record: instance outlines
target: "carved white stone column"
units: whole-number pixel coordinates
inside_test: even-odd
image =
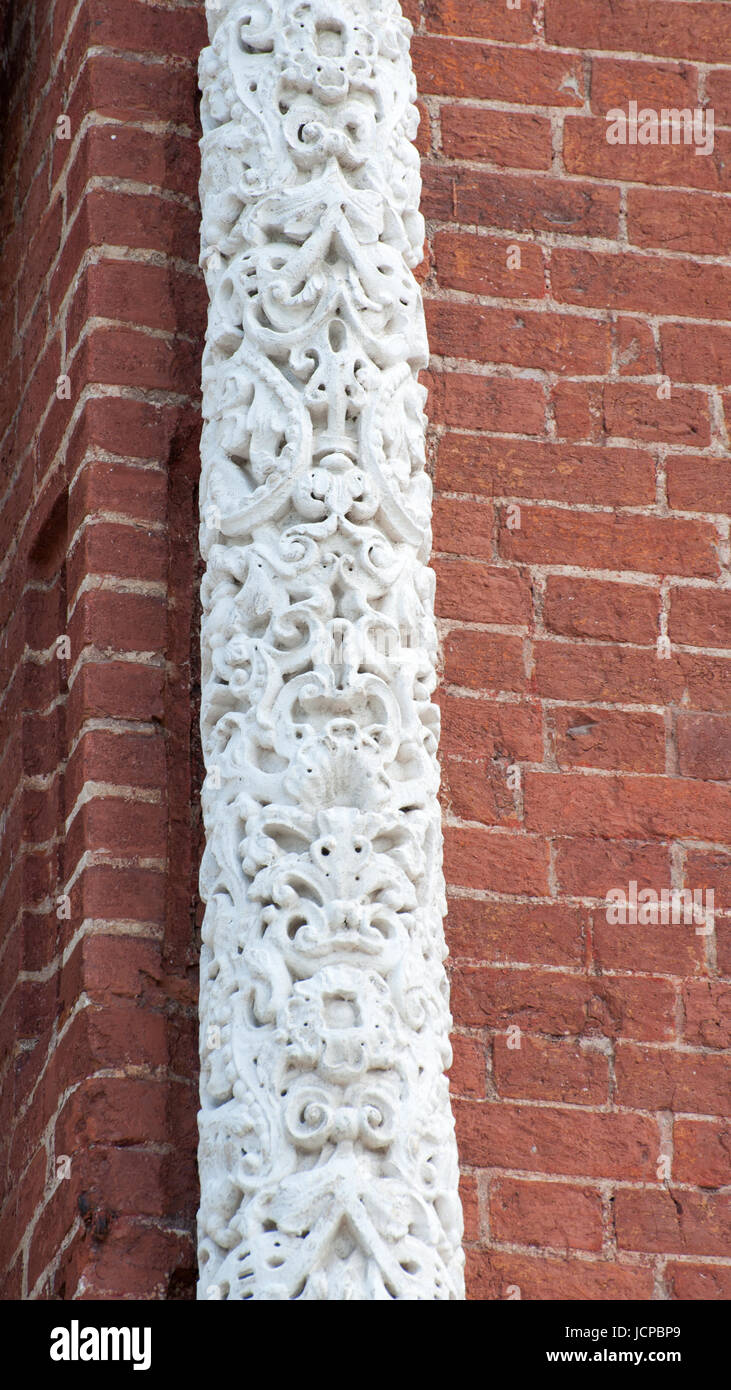
[[[422,256],[423,229],[408,25],[395,0],[220,0],[209,11],[210,46],[202,52],[202,259],[211,301],[203,375],[201,544],[207,567],[203,583],[202,727],[207,774],[203,796],[207,844],[200,878],[206,906],[201,966],[200,1297],[240,1300],[455,1299],[463,1297],[457,1158],[444,1068],[450,1063],[438,785],[433,575],[429,568],[431,488],[424,467],[424,392],[415,377],[428,358],[421,295],[411,270]]]

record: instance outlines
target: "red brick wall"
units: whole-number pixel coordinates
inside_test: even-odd
[[[475,1298],[729,1297],[728,1142],[723,1126],[731,941],[727,915],[708,939],[688,927],[610,927],[601,900],[609,887],[713,887],[718,907],[729,908],[729,680],[728,518],[724,385],[728,386],[728,202],[721,195],[731,119],[729,6],[680,0],[520,0],[409,0],[423,119],[432,439],[436,489],[435,560],[444,651],[444,797],[456,1040],[454,1082],[464,1176],[470,1294]],[[0,1249],[5,1295],[190,1297],[195,1186],[195,946],[198,819],[196,550],[197,390],[204,305],[197,264],[196,56],[205,32],[199,0],[42,0],[5,6],[7,63],[2,228],[11,230],[0,264],[7,408],[0,422],[2,573],[0,637],[1,958]],[[717,124],[715,152],[607,145],[604,113],[633,99],[653,107],[712,104]],[[58,116],[69,115],[70,140],[58,139]],[[69,399],[54,394],[59,374],[69,377]]]
[[[729,179],[731,60],[731,13],[728,4],[551,0],[513,10],[496,0],[421,0],[414,51],[425,117],[421,132],[429,238],[426,289],[432,354],[430,407],[437,493],[435,543],[444,649],[443,755],[456,1057],[453,1073],[465,1192],[470,1290],[475,1298],[707,1298],[731,1296],[728,1129],[731,942],[728,915],[706,939],[689,926],[610,926],[601,900],[611,886],[714,888],[716,908],[730,908],[731,777],[729,528],[728,387],[731,380],[731,289]],[[607,145],[605,112],[633,100],[652,108],[713,105],[717,127],[713,155],[695,156],[693,149]]]
[[[132,0],[7,5],[2,224],[6,240],[1,262],[4,378],[0,520],[3,566],[0,629],[2,856],[0,1243],[4,1297],[190,1297],[194,1263],[196,1062],[195,897],[198,808],[194,745],[197,624],[194,605],[199,351],[204,312],[197,262],[196,60],[204,29],[198,7],[149,5]]]

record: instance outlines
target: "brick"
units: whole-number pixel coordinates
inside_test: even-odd
[[[491,1184],[489,1204],[491,1232],[496,1239],[528,1245],[595,1251],[602,1249],[602,1195],[595,1189],[560,1183],[548,1183],[496,1177]]]
[[[111,785],[144,788],[164,788],[165,760],[163,737],[157,733],[134,734],[126,730],[114,733],[95,729],[84,734],[76,745],[66,769],[66,788],[69,807],[74,805],[86,782],[105,783]]]
[[[113,576],[120,579],[135,580],[163,585],[166,581],[168,553],[166,538],[159,533],[148,531],[137,525],[118,525],[102,520],[85,527],[72,544],[66,570],[68,599],[72,602],[79,588],[89,576]]]
[[[540,761],[542,749],[542,721],[538,705],[455,697],[440,691],[439,699],[443,723],[441,749],[445,755],[477,756],[491,759]]]
[[[540,383],[519,379],[484,377],[451,372],[448,376],[432,375],[429,385],[429,412],[432,422],[505,433],[541,435],[544,431],[545,417],[545,398]]]
[[[647,971],[656,976],[684,977],[700,973],[704,967],[704,939],[695,932],[695,923],[640,924],[623,924],[608,920],[608,911],[605,906],[595,912],[592,924],[592,948],[594,961],[600,970]],[[666,1038],[673,1038],[675,1029],[670,1017],[678,1004],[675,998],[676,984],[667,983],[668,992],[660,997],[668,1006]],[[630,882],[641,882],[628,875],[616,878],[610,887],[620,888],[628,895]],[[669,885],[666,873],[649,885],[656,892]],[[654,1040],[662,1040],[656,1032]]]
[[[696,1264],[685,1261],[677,1263],[671,1260],[667,1263],[665,1271],[665,1282],[670,1291],[671,1299],[685,1301],[728,1301],[731,1297],[731,1267],[714,1264]]]
[[[717,908],[721,910],[731,908],[731,853],[723,850],[687,850],[685,858],[685,886],[692,889],[713,890]]]
[[[604,512],[578,512],[548,507],[529,507],[521,507],[520,528],[512,528],[502,521],[499,534],[499,550],[504,559],[544,565],[583,565],[587,568],[667,574],[671,573],[702,577],[718,574],[717,533],[712,525],[702,522]]]
[[[480,1228],[479,1195],[476,1179],[472,1175],[461,1174],[459,1184],[459,1194],[463,1212],[464,1224],[464,1243],[470,1243],[475,1241],[479,1238]]]
[[[682,836],[704,840],[714,840],[719,824],[728,824],[727,818],[731,812],[731,788],[706,784],[699,786],[694,780],[640,775],[636,776],[539,772],[527,771],[524,780],[525,819],[527,828],[541,832],[560,830],[564,833],[624,839]]]
[[[684,1038],[689,1044],[715,1048],[725,1048],[731,1045],[731,986],[722,982],[708,979],[688,982],[684,988],[683,1001],[685,1016]]]
[[[694,186],[711,192],[723,192],[725,188],[724,170],[731,147],[731,133],[714,130],[713,151],[709,156],[699,156],[694,144],[677,143],[648,145],[612,144],[607,142],[608,125],[604,114],[595,118],[586,116],[568,117],[564,125],[563,159],[566,169],[573,174],[645,184]],[[652,110],[663,109],[653,104]],[[621,102],[619,109],[626,109]]]
[[[586,982],[580,977],[557,973],[489,967],[482,965],[467,965],[454,968],[451,981],[452,1005],[458,1018],[467,1026],[474,1028],[501,1028],[510,1025],[554,1035],[579,1033],[585,1022]]]
[[[138,936],[131,940],[120,936],[95,933],[83,940],[70,958],[67,967],[69,975],[77,968],[89,997],[95,1004],[120,999],[148,1003],[153,1007],[162,1007],[164,996],[161,990],[162,969],[159,942]]]
[[[672,386],[670,397],[657,395],[659,388],[653,385],[627,383],[607,384],[603,392],[605,428],[610,436],[704,447],[710,443],[709,401],[702,392]]]
[[[731,233],[731,206],[726,198],[687,192],[633,187],[628,190],[627,219],[629,241],[635,245],[695,255],[720,255],[728,244]]]
[[[659,594],[657,589],[628,583],[616,583],[575,576],[548,575],[543,602],[543,621],[547,629],[560,635],[644,644],[653,644],[659,631]]]
[[[483,1046],[479,1040],[468,1036],[455,1035],[451,1038],[453,1053],[453,1061],[449,1072],[450,1088],[453,1094],[465,1096],[484,1097],[486,1088],[486,1066]]]
[[[38,1151],[12,1192],[0,1218],[0,1233],[1,1247],[7,1254],[7,1263],[9,1267],[12,1263],[12,1256],[21,1242],[37,1210],[41,1206],[46,1181],[48,1158],[47,1150],[43,1147]]]
[[[187,326],[197,318],[203,322],[205,290],[201,275],[174,271],[171,267],[152,265],[118,259],[104,259],[87,267],[79,281],[70,306],[67,322],[67,345],[69,349],[74,345],[88,317],[99,317],[161,330],[174,331],[181,325]]]
[[[706,90],[707,102],[715,111],[717,124],[726,126],[731,124],[731,72],[723,68],[710,70],[707,76]]]
[[[699,456],[669,456],[666,460],[667,489],[669,505],[675,510],[710,512],[724,512],[728,504],[728,498],[731,491],[731,465],[728,459]]]
[[[79,921],[85,917],[97,920],[107,918],[122,920],[134,920],[150,923],[163,921],[165,910],[165,879],[159,871],[132,865],[126,866],[98,863],[86,866],[76,879],[71,894],[72,921]]]
[[[100,115],[124,122],[162,121],[195,130],[195,82],[191,83],[191,68],[163,62],[145,62],[137,59],[101,53],[88,55],[84,66],[83,81],[76,86],[72,102],[66,107],[73,129],[77,129],[87,111],[93,110]]]
[[[682,587],[671,589],[671,607],[668,631],[671,640],[688,646],[731,648],[731,590],[695,589]]]
[[[79,598],[69,625],[69,634],[72,651],[77,652],[88,643],[102,651],[159,651],[164,649],[166,614],[165,604],[161,599],[130,593],[117,593],[101,591],[88,591]]]
[[[77,1204],[78,1194],[76,1182],[60,1182],[53,1191],[38,1217],[34,1226],[27,1255],[27,1275],[29,1288],[33,1289],[48,1261],[48,1252],[57,1250],[73,1226],[78,1216]]]
[[[435,551],[445,554],[468,555],[485,560],[493,558],[493,533],[494,511],[490,504],[480,504],[467,508],[452,499],[437,496],[433,508],[433,541]]]
[[[39,653],[47,652],[56,642],[63,615],[60,609],[58,586],[47,586],[26,590],[24,598],[24,611],[26,630],[26,638],[29,649]],[[35,687],[42,678],[42,673],[38,663],[31,663],[36,668],[29,672]],[[49,665],[50,670],[58,669]],[[45,709],[42,703],[40,709]]]
[[[8,366],[7,389],[3,394],[3,398],[0,402],[0,439],[4,436],[17,410],[17,403],[20,398],[21,390],[21,367],[20,356],[16,355],[14,359]]]
[[[86,1297],[108,1300],[119,1298],[146,1300],[164,1300],[181,1297],[180,1288],[186,1290],[185,1296],[192,1296],[194,1259],[193,1246],[190,1236],[135,1222],[131,1217],[120,1217],[109,1224],[103,1211],[105,1240],[93,1244],[82,1264],[78,1264],[80,1253],[73,1249],[67,1251],[56,1279],[64,1282],[62,1286],[76,1289],[83,1269],[83,1290]]]
[[[43,297],[36,305],[24,329],[21,344],[21,360],[23,377],[26,379],[32,374],[35,364],[42,354],[45,341],[52,327],[49,321],[48,304]],[[8,357],[12,355],[13,338],[11,333],[7,351]]]
[[[626,109],[629,101],[636,100],[639,108],[650,106],[654,108],[694,106],[698,105],[698,70],[688,63],[635,61],[624,58],[609,58],[595,55],[592,60],[591,107],[596,114],[603,117],[610,108],[622,106]]]
[[[572,708],[552,711],[550,722],[553,728],[554,748],[559,767],[566,768],[583,766],[615,770],[642,772],[665,772],[665,725],[661,715]]]
[[[68,208],[75,209],[83,195],[88,179],[93,176],[130,181],[194,198],[200,171],[199,151],[195,139],[168,131],[157,133],[111,121],[102,125],[93,125],[85,132],[74,160],[67,173]]]
[[[126,1215],[152,1218],[178,1216],[181,1221],[191,1217],[192,1199],[185,1200],[185,1185],[190,1179],[185,1166],[194,1166],[191,1154],[187,1165],[177,1162],[172,1155],[136,1148],[115,1149],[98,1147],[90,1157],[87,1197],[94,1209],[113,1211],[115,1220]]]
[[[455,1105],[458,1138],[463,1161],[478,1167],[503,1167],[530,1172],[579,1177],[655,1180],[655,1167],[660,1150],[659,1133],[655,1122],[642,1115],[591,1111],[551,1105],[526,1105],[460,1100]]]
[[[166,521],[167,479],[161,469],[125,463],[121,460],[113,462],[91,459],[84,467],[75,480],[70,499],[69,520],[72,533],[85,517],[100,513],[121,515],[138,522],[158,523]],[[91,401],[90,406],[103,403]]]
[[[448,683],[486,692],[491,691],[495,693],[507,690],[521,692],[526,690],[528,683],[525,671],[523,644],[521,637],[453,629],[444,641],[445,676]]]
[[[436,611],[439,617],[472,622],[524,625],[530,621],[532,610],[532,598],[529,583],[513,570],[455,559],[441,559],[433,562],[437,575]]]
[[[88,44],[144,54],[155,54],[195,60],[205,40],[205,24],[202,16],[196,11],[185,11],[180,15],[172,15],[169,9],[132,0],[118,0],[111,6],[107,0],[88,0],[76,23],[71,41],[78,43],[84,50]]]
[[[544,1301],[645,1301],[652,1298],[653,1280],[652,1270],[619,1265],[609,1261],[530,1256],[499,1251],[476,1250],[469,1253],[467,1265],[469,1298],[483,1301],[515,1298],[515,1289],[519,1290],[521,1299]]]
[[[640,1191],[619,1189],[615,1195],[614,1212],[618,1246],[624,1249],[659,1251],[664,1253],[726,1255],[731,1232],[731,1199],[727,1196],[705,1196],[685,1191]]]
[[[642,320],[622,315],[617,317],[614,327],[615,352],[617,367],[621,376],[657,375],[660,367],[658,355],[651,327]]]
[[[442,780],[440,792],[442,803],[453,818],[488,825],[519,826],[520,820],[515,792],[508,782],[509,765],[505,759],[495,758],[491,760],[483,758],[472,759],[444,757],[442,761]]]
[[[63,816],[64,806],[64,799],[61,792],[60,779],[56,777],[51,785],[42,790],[28,789],[23,793],[24,837],[27,842],[37,844],[45,843],[52,839]]]
[[[727,1186],[729,1179],[729,1146],[731,1142],[731,1131],[728,1120],[698,1120],[683,1117],[675,1120],[673,1130],[674,1141],[673,1174],[675,1181],[694,1184],[701,1189]]]
[[[671,887],[671,872],[667,846],[650,842],[605,840],[588,837],[558,839],[555,846],[557,879],[562,893],[604,899],[610,888],[636,881],[638,889],[652,887],[659,891],[662,887]]]
[[[609,370],[611,359],[611,339],[609,325],[576,315],[563,315],[482,307],[476,308],[444,301],[431,301],[426,308],[432,352],[447,357],[467,357],[474,361],[504,363],[546,371],[599,375]],[[440,246],[437,238],[437,270],[441,283],[459,288],[460,275],[451,271],[443,256],[440,260]],[[474,282],[479,276],[468,269],[464,279]],[[504,286],[498,293],[505,293]]]
[[[618,447],[603,449],[587,445],[574,447],[530,440],[476,436],[449,430],[439,442],[436,476],[437,486],[446,491],[468,493],[492,497],[540,499],[600,505],[636,505],[653,502],[655,493],[654,466],[651,457],[638,449]]]
[[[24,393],[17,424],[17,450],[21,455],[38,431],[45,415],[54,399],[57,380],[61,369],[60,343],[57,338],[48,344]],[[64,410],[70,414],[70,402],[64,402]]]
[[[21,1301],[23,1294],[23,1260],[21,1254],[8,1270],[0,1285],[0,1296],[4,1300]]]
[[[552,141],[550,121],[545,117],[530,113],[444,105],[441,110],[442,149],[447,158],[487,162],[508,168],[545,170],[550,168],[552,160]]]
[[[545,294],[543,255],[541,248],[528,242],[513,242],[504,238],[476,236],[443,232],[435,237],[433,245],[438,281],[442,287],[510,299],[541,299]],[[440,331],[438,312],[444,301],[428,301],[427,311],[430,316],[430,332]],[[467,304],[444,306],[453,312],[458,309],[464,311],[470,309]],[[519,250],[520,264],[515,264],[516,246]],[[450,355],[464,356],[464,352]]]
[[[534,643],[535,668],[533,693],[548,698],[581,702],[597,700],[611,703],[686,704],[693,708],[726,711],[728,706],[726,691],[731,670],[728,659],[672,652],[668,659],[659,659],[654,649],[640,651],[592,643],[564,643],[554,640]]]
[[[93,327],[83,341],[73,361],[73,368],[78,370],[82,379],[100,383],[197,394],[199,369],[198,348],[196,344],[170,336],[162,338],[137,329],[118,327]]]
[[[454,974],[452,984],[455,1014],[466,1026],[501,1028],[514,1025],[556,1036],[577,1034],[633,1037],[650,1041],[664,1041],[674,1036],[676,995],[671,982],[633,977],[610,977],[599,982],[577,975],[561,975],[553,971],[543,974],[525,970],[495,969],[485,966],[461,966]]]
[[[418,133],[415,142],[417,148],[420,154],[424,157],[428,156],[432,151],[433,139],[430,116],[423,101],[417,100],[416,104],[419,117],[419,122]]]
[[[441,0],[426,0],[422,7],[429,31],[516,43],[520,42],[531,43],[534,36],[532,21],[532,5],[528,2],[519,9],[504,7],[487,7],[478,0]]]
[[[163,694],[165,675],[163,667],[132,662],[115,661],[93,662],[84,663],[77,671],[69,693],[68,712],[70,724],[77,727],[87,718],[115,718],[133,720],[161,720],[163,716]]]
[[[18,318],[21,323],[30,311],[39,292],[47,271],[54,259],[61,244],[63,213],[61,198],[55,198],[43,217],[37,232],[31,241],[24,259],[24,268],[19,281],[18,292]]]
[[[424,187],[422,210],[425,216],[441,221],[475,224],[527,233],[554,232],[558,230],[578,236],[609,237],[617,234],[619,215],[619,190],[600,184],[543,177],[539,180],[522,176],[460,168],[456,169],[426,164],[423,169]]]
[[[412,53],[419,89],[422,95],[465,96],[482,100],[557,107],[580,106],[583,102],[583,70],[576,58],[567,55],[531,51],[517,47],[494,47],[478,43],[457,42],[447,38],[417,37],[412,40]]]
[[[514,895],[547,893],[548,852],[546,843],[538,837],[519,835],[501,830],[461,829],[445,827],[445,876],[448,883],[480,888]]]
[[[570,381],[558,381],[551,390],[551,409],[557,434],[562,438],[570,440],[596,440],[604,433],[603,410],[600,386]]]
[[[547,0],[545,16],[548,43],[597,49],[632,51],[678,58],[708,60],[715,64],[731,57],[731,44],[728,38],[723,4],[701,0],[697,3],[674,3],[670,0],[648,0],[639,7],[630,0],[617,0],[610,10],[598,0]]]
[[[67,837],[68,862],[73,865],[83,853],[94,849],[108,854],[126,857],[163,858],[166,848],[166,821],[164,808],[158,804],[151,804],[145,801],[131,801],[118,796],[106,795],[87,802],[80,807],[69,826]]]
[[[60,758],[63,744],[63,708],[57,705],[48,713],[42,715],[26,714],[23,720],[23,736],[25,748],[24,769],[28,776],[45,776],[55,768]]]
[[[731,285],[731,267],[678,258],[668,260],[660,256],[607,253],[554,247],[551,258],[551,278],[555,299],[569,303],[661,314],[666,314],[668,304],[672,304],[673,314],[706,319],[727,318]]]
[[[731,976],[731,922],[726,919],[716,923],[716,952],[719,972],[726,977]]]
[[[615,1064],[617,1102],[620,1106],[652,1111],[690,1112],[711,1115],[725,1113],[731,1081],[731,1059],[702,1052],[678,1052],[664,1048],[641,1047],[630,1043],[621,1043],[617,1050]]]
[[[496,1087],[500,1096],[509,1099],[550,1101],[585,1106],[607,1104],[609,1097],[609,1065],[607,1055],[591,1046],[590,1041],[580,1041],[539,1038],[526,1033],[520,1037],[520,1047],[509,1046],[507,1037],[498,1033],[494,1038],[493,1067]]]
[[[70,229],[50,283],[51,312],[55,315],[70,290],[72,304],[79,288],[79,262],[89,246],[99,246],[153,250],[193,262],[197,262],[199,225],[192,211],[179,204],[174,204],[152,191],[143,196],[116,190],[94,188],[86,192]],[[193,302],[200,304],[200,288],[195,288]],[[171,207],[175,207],[175,216],[171,215]]]
[[[70,444],[72,457],[81,459],[87,449],[109,450],[128,459],[148,461],[161,471],[161,463],[173,465],[176,449],[183,445],[197,452],[200,428],[200,417],[194,405],[182,407],[152,403],[122,397],[105,396],[88,399]],[[161,499],[167,490],[167,478],[161,473]],[[118,501],[113,492],[108,495]],[[140,488],[149,486],[140,482]]]
[[[663,371],[674,381],[718,384],[723,385],[731,384],[731,328],[677,324],[664,324],[660,330]]]
[[[680,714],[677,721],[678,769],[682,776],[718,781],[731,779],[731,716],[713,715],[688,715]]]
[[[505,963],[522,963],[538,965],[578,965],[583,957],[581,913],[574,907],[553,902],[540,904],[475,900],[461,896],[449,898],[446,931],[451,957]]]

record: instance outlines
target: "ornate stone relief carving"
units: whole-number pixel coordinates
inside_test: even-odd
[[[433,575],[429,569],[431,488],[424,467],[424,393],[415,376],[428,359],[421,296],[411,270],[421,259],[423,236],[408,25],[395,0],[223,0],[209,11],[210,46],[202,53],[202,260],[211,301],[203,370],[201,545],[207,568],[203,582],[202,727],[207,774],[202,796],[207,842],[200,878],[206,906],[201,967],[200,1296],[238,1300],[455,1299],[463,1297],[457,1158],[444,1068],[450,1064],[438,786]]]

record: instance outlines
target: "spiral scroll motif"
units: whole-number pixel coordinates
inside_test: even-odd
[[[207,773],[202,796],[207,842],[200,877],[205,910],[201,967],[200,1297],[236,1300],[457,1299],[463,1297],[458,1169],[445,1070],[450,1061],[438,783],[433,576],[429,568],[431,491],[424,460],[424,393],[416,378],[428,354],[420,292],[413,275],[424,242],[408,26],[395,0],[223,0],[209,10],[210,45],[202,52],[202,253],[211,305],[203,367],[201,549],[207,566],[202,587],[202,733]]]

